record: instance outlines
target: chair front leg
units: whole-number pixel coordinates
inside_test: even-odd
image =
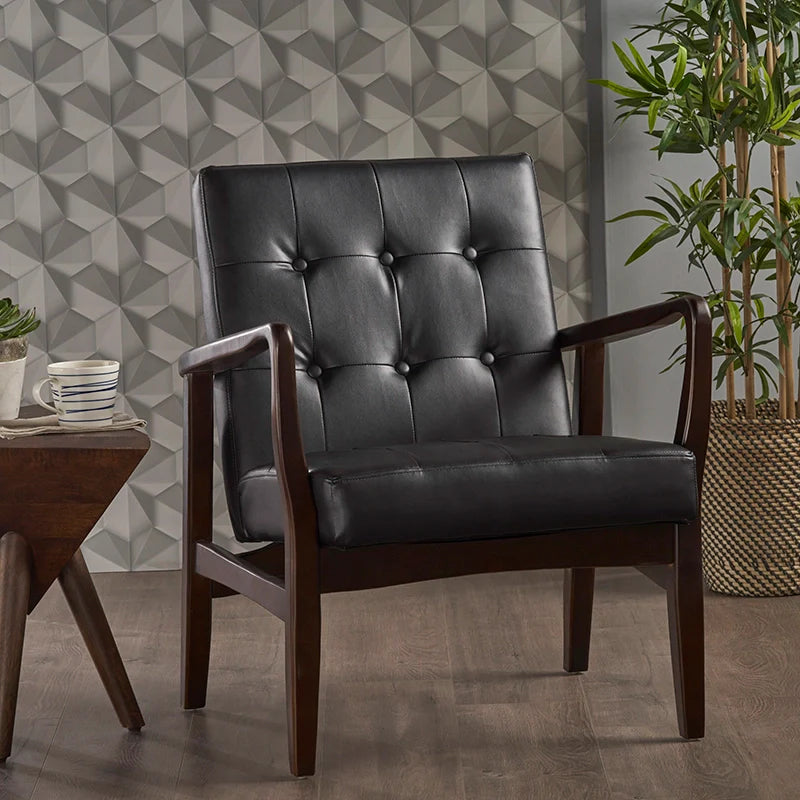
[[[196,573],[196,544],[201,541],[212,541],[213,487],[213,376],[209,373],[193,373],[186,376],[184,400],[184,505],[183,528],[182,613],[182,677],[181,684],[182,704],[185,709],[202,708],[206,703],[211,638],[212,610],[211,580]]]
[[[294,776],[309,776],[315,772],[318,717],[320,666],[321,614],[318,555],[316,547],[303,558],[289,557],[287,548],[286,588],[289,596],[289,611],[285,626],[286,662],[286,690],[290,769]]]
[[[701,558],[700,520],[690,524],[675,526],[675,559],[667,589],[669,626],[673,674],[680,734],[683,738],[694,739],[704,737],[705,714],[704,635],[703,585]]]

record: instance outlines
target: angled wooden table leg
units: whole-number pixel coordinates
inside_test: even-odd
[[[57,577],[122,725],[134,731],[143,727],[143,719],[107,621],[79,548],[149,449],[149,438],[137,429],[70,433],[0,440],[0,535],[10,530],[0,541],[0,761],[9,755],[19,676],[25,613],[31,613]],[[21,409],[21,417],[35,416],[41,412],[31,406]]]
[[[58,579],[83,638],[122,726],[130,730],[140,730],[145,724],[107,619],[81,551],[77,550],[62,570]]]
[[[6,532],[0,539],[0,761],[4,761],[10,755],[14,728],[26,618],[29,602],[31,579],[31,561],[30,550],[24,538],[16,532]]]

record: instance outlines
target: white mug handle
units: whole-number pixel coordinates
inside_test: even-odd
[[[49,383],[51,379],[48,377],[37,382],[34,386],[32,392],[34,398],[38,405],[56,414],[58,413],[57,409],[44,401],[41,396],[41,391],[45,384]]]

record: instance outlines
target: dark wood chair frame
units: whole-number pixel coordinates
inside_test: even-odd
[[[661,524],[551,532],[522,537],[460,542],[378,545],[346,550],[319,547],[315,509],[302,441],[296,391],[295,354],[291,331],[286,325],[273,322],[193,349],[182,357],[179,370],[185,378],[182,698],[185,709],[202,708],[206,702],[211,635],[212,599],[239,593],[249,597],[285,622],[286,682],[290,767],[295,776],[311,775],[315,771],[320,660],[321,593],[366,589],[475,573],[532,569],[565,568],[564,601],[564,668],[571,673],[588,669],[595,567],[634,566],[666,590],[677,713],[681,737],[692,739],[704,736],[704,639],[700,520],[684,525]],[[272,430],[275,463],[285,511],[285,541],[237,556],[212,542],[213,376],[238,366],[268,349],[271,358]],[[711,388],[711,320],[704,299],[686,296],[559,330],[558,346],[576,352],[578,433],[602,434],[605,345],[682,320],[686,331],[686,360],[674,441],[695,454],[699,491],[707,446]]]

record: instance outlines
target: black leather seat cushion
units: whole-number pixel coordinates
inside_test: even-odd
[[[318,515],[320,543],[324,545],[344,548],[386,543],[445,541],[493,538],[567,529],[662,522],[683,523],[697,518],[698,505],[694,454],[677,445],[615,437],[581,436],[504,436],[461,441],[436,442],[310,453],[307,458]],[[283,530],[279,490],[274,467],[248,471],[239,484],[240,502],[247,539],[281,539]]]

